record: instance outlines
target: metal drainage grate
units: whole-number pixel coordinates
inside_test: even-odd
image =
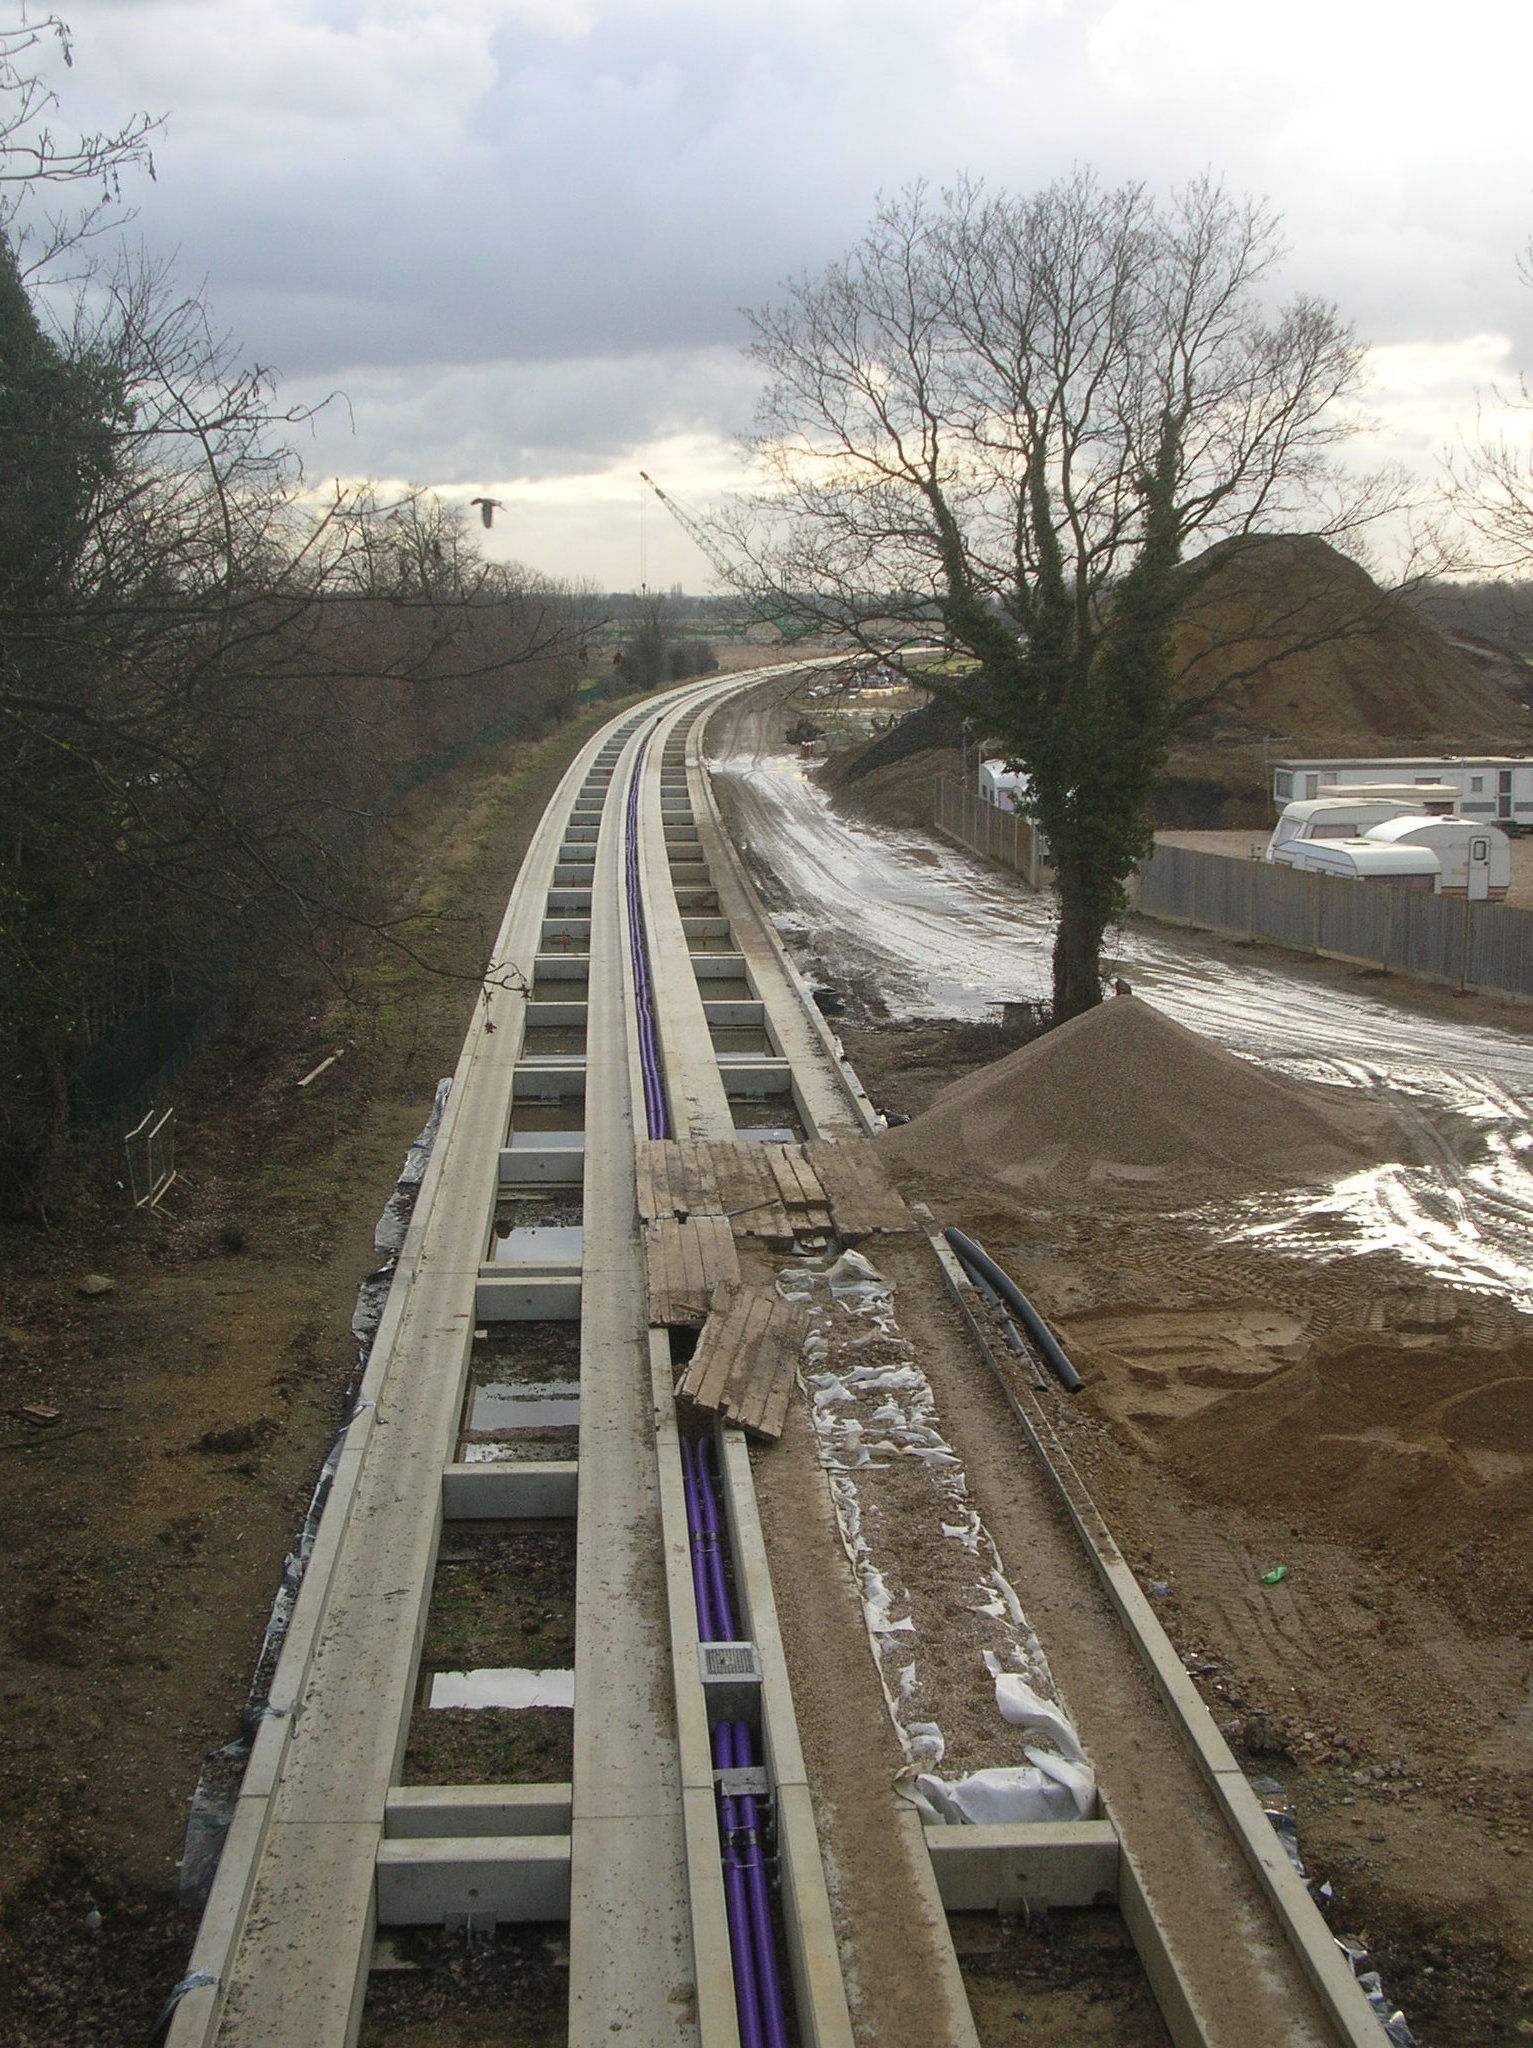
[[[700,1644],[701,1675],[704,1681],[733,1679],[760,1682],[760,1665],[753,1642],[727,1642]]]

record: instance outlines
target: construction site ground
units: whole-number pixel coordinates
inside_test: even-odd
[[[162,1217],[137,1216],[110,1180],[70,1213],[6,1233],[0,1319],[5,1590],[0,1623],[0,1798],[9,1852],[0,1882],[0,2037],[25,2048],[142,2042],[195,1931],[174,1900],[187,1804],[204,1754],[233,1737],[272,1596],[354,1371],[349,1321],[358,1281],[374,1264],[372,1228],[439,1076],[453,1065],[474,991],[363,947],[344,999],[295,974],[261,1015],[203,1049],[181,1083],[181,1178]],[[1533,1455],[1533,1328],[1489,1297],[1427,1285],[1390,1255],[1324,1269],[1259,1249],[1214,1247],[1152,1208],[1008,1199],[932,1179],[908,1189],[981,1238],[1053,1317],[1088,1381],[1077,1402],[1052,1404],[1088,1480],[1237,1749],[1292,1798],[1310,1870],[1335,1888],[1334,1925],[1364,1937],[1425,2048],[1509,2042],[1533,2032],[1533,1613],[1524,1570]],[[387,850],[389,900],[460,916],[466,969],[497,921],[523,844],[584,727],[464,768],[402,815]],[[882,1796],[899,1761],[847,1582],[837,1637],[851,1693],[809,1680],[825,1640],[794,1555],[823,1559],[834,1535],[802,1508],[815,1480],[798,1409],[783,1446],[756,1459],[807,1752],[831,1765],[857,1752],[846,1798]],[[1115,1922],[1054,1916],[1031,1928],[961,1930],[969,1984],[1022,2045],[1071,2036],[1132,2048],[1160,2039]],[[377,1977],[367,2010],[391,2040],[540,2042],[557,2038],[558,1941],[530,1929],[479,1953],[424,1939],[402,1957],[424,1968]],[[952,1079],[1018,1042],[981,1021],[896,1020],[855,1006],[837,1025],[873,1099],[914,1114]],[[1000,1504],[1025,1449],[942,1300],[900,1274],[948,1424],[975,1477]],[[1391,1000],[1529,1030],[1526,1010],[1403,988]],[[1360,985],[1334,963],[1293,967],[1319,990]],[[294,1084],[338,1045],[346,1054],[308,1091]],[[20,1419],[27,1404],[59,1411],[46,1428]],[[87,1274],[111,1278],[110,1292],[80,1293]]]
[[[1054,1321],[1088,1384],[1064,1412],[1067,1441],[1168,1628],[1251,1773],[1275,1778],[1292,1801],[1309,1870],[1334,1888],[1333,1927],[1364,1938],[1426,2048],[1533,2036],[1533,1597],[1525,1567],[1533,1514],[1533,1322],[1493,1289],[1446,1285],[1390,1248],[1334,1260],[1293,1256],[1259,1241],[1219,1244],[1174,1201],[1115,1201],[1111,1182],[1059,1200],[1044,1182],[943,1181],[937,1155],[901,1183],[983,1241]],[[852,784],[836,800],[859,837],[845,877],[827,866],[822,799],[792,799],[780,834],[766,825],[777,712],[761,696],[712,737],[722,801],[789,942],[840,1002],[835,1027],[875,1103],[915,1116],[950,1082],[1020,1043],[993,1022],[908,1013],[935,1004],[960,947],[966,999],[982,981],[986,957],[920,891],[954,856],[884,819],[913,816],[929,763],[917,759],[865,810]],[[1530,1007],[1177,932],[1185,989],[1217,1006],[1252,974],[1289,990],[1294,1020],[1334,1020],[1332,1051],[1353,1057],[1393,1016],[1399,1039],[1459,1046],[1482,1029],[1533,1037]],[[882,915],[884,858],[896,917],[908,918],[897,955],[871,960],[857,942]],[[1131,920],[1127,955],[1148,952],[1163,979],[1166,928]],[[820,892],[810,932],[794,917],[794,879],[812,872]],[[1014,942],[1046,964],[1046,939],[1025,907]],[[925,985],[906,971],[920,944],[932,948]]]

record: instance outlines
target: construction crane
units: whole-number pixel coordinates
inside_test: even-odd
[[[640,476],[706,558],[720,580],[727,586],[738,586],[738,570],[718,546],[701,521],[641,469]],[[791,640],[799,637],[809,629],[781,615],[762,610],[748,599],[758,617],[772,624],[782,639]]]

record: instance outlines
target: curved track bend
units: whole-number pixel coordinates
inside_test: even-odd
[[[569,2042],[775,2048],[770,1997],[737,1986],[741,1945],[780,1977],[794,2039],[847,2048],[855,2037],[841,1965],[858,1961],[857,1927],[833,1923],[818,1833],[839,1796],[805,1767],[745,1441],[737,1428],[678,1426],[673,1330],[701,1322],[731,1247],[723,1208],[712,1238],[674,1204],[645,1206],[659,1141],[698,1149],[857,1145],[879,1122],[763,915],[721,826],[697,755],[707,715],[722,699],[776,671],[686,686],[614,721],[572,763],[525,857],[460,1060],[168,2039],[171,2048],[347,2048],[359,2030],[376,1932],[387,1925],[569,1919]],[[1096,1760],[1112,1818],[1117,1893],[1177,2048],[1385,2041],[1265,1820],[1037,1411],[1020,1414],[1037,1454],[1017,1483],[1059,1495],[1096,1573],[1070,1599],[1102,1607],[1101,1655],[1151,1674],[1161,1720]],[[574,1525],[573,1754],[568,1781],[403,1784],[413,1717],[431,1712],[421,1658],[444,1529]],[[578,1455],[531,1457],[475,1428],[484,1357],[559,1328],[578,1335]],[[1188,1838],[1219,1836],[1223,1856],[1187,1859],[1185,1884],[1135,1854],[1136,1772],[1157,1773],[1156,1734],[1170,1730],[1189,1783]],[[926,1855],[912,1808],[888,1818],[910,1840],[931,1933],[932,2016],[908,2040],[977,2042],[939,1902],[941,1849]],[[775,1937],[742,1933],[742,1874],[757,1855],[757,1807],[772,1817]],[[985,1842],[975,1904],[1004,1902],[1023,1880],[1041,1843]],[[705,1540],[727,1548],[730,1599],[712,1608],[693,1568]],[[579,1227],[537,1225],[539,1202],[579,1214]],[[701,1472],[719,1529],[699,1536]],[[1198,1977],[1212,1924],[1221,1980]],[[721,1611],[740,1637],[719,1640]]]

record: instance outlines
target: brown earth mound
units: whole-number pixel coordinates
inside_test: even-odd
[[[1174,1183],[1185,1198],[1192,1182],[1258,1186],[1331,1179],[1403,1149],[1388,1120],[1329,1091],[1265,1072],[1203,1039],[1130,994],[1099,1006],[947,1088],[924,1113],[880,1142],[893,1160],[943,1176],[1004,1183],[1012,1188],[1091,1184],[1102,1191],[1149,1191]]]
[[[1530,724],[1523,708],[1408,604],[1377,586],[1365,569],[1315,536],[1271,537],[1226,551],[1216,571],[1181,611],[1176,632],[1182,696],[1192,698],[1224,685],[1211,721],[1224,736],[1277,735],[1306,751],[1417,744],[1424,751],[1526,746]]]

